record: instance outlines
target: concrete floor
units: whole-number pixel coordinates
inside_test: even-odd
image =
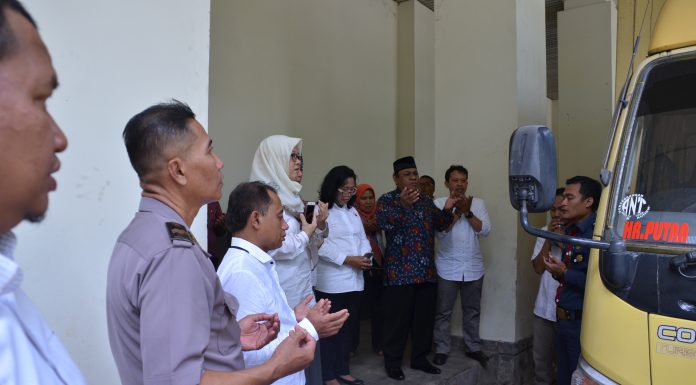
[[[383,357],[372,352],[370,341],[370,330],[369,321],[363,321],[361,325],[361,341],[356,356],[351,359],[351,374],[355,377],[361,379],[368,385],[382,384],[389,385],[409,385],[413,384],[432,385],[440,384],[455,385],[474,385],[478,383],[478,379],[481,371],[479,363],[466,357],[461,349],[456,349],[451,353],[446,364],[440,367],[442,373],[435,375],[411,369],[409,365],[409,347],[404,357],[404,364],[402,368],[405,374],[405,381],[397,381],[387,377],[384,367]],[[432,363],[432,353],[430,359]]]

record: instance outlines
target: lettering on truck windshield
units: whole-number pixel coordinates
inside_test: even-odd
[[[677,243],[688,243],[689,226],[687,223],[665,222],[648,221],[645,224],[640,221],[626,221],[623,232],[623,238],[629,240],[657,241]]]

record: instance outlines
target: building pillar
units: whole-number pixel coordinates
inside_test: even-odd
[[[503,0],[439,1],[435,1],[435,165],[441,184],[445,168],[452,164],[463,164],[470,172],[468,194],[485,199],[493,230],[481,243],[486,271],[484,282],[480,331],[485,350],[494,355],[479,383],[521,383],[523,378],[530,378],[532,369],[530,343],[533,304],[539,282],[530,263],[534,239],[519,229],[517,214],[509,203],[507,184],[509,136],[518,126],[547,122],[545,46],[545,4],[543,0],[519,0],[512,2]],[[461,335],[461,315],[458,310],[454,315],[452,335]]]
[[[399,3],[397,10],[397,106],[396,157],[414,155],[421,174],[432,174],[434,170],[434,138],[432,134],[434,125],[434,56],[434,13],[416,0],[409,0]]]
[[[558,126],[554,128],[558,152],[559,170],[559,183],[575,175],[585,175],[598,179],[600,170],[606,151],[615,99],[614,85],[615,81],[616,27],[617,13],[615,0],[567,0],[564,4],[564,10],[558,13],[558,38],[559,94],[557,116]]]

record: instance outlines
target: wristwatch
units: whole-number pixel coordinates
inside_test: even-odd
[[[464,214],[464,217],[467,219],[469,219],[473,217],[474,215],[472,211],[468,211],[468,212]]]

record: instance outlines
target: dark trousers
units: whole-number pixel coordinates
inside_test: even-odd
[[[364,275],[365,283],[365,289],[363,293],[363,304],[362,308],[365,312],[366,317],[361,317],[364,319],[369,318],[371,327],[371,344],[372,350],[376,353],[382,350],[382,329],[384,324],[382,302],[382,293],[384,289],[382,281],[382,270],[366,270]]]
[[[325,385],[322,377],[321,354],[320,344],[316,344],[314,359],[311,363],[305,370],[306,385]]]
[[[580,340],[581,320],[559,320],[557,323],[558,329],[557,352],[557,380],[558,385],[569,385],[571,380],[572,372],[576,369],[580,353]]]
[[[433,334],[433,328],[436,303],[436,285],[432,283],[397,286],[385,286],[382,295],[384,312],[383,314],[385,322],[382,330],[384,331],[383,348],[386,369],[393,369],[400,368],[409,333],[411,333],[412,350],[410,362],[412,366],[418,366],[427,363],[427,355],[431,349]]]
[[[342,293],[327,293],[316,290],[316,298],[325,298],[331,301],[331,312],[335,312],[344,309],[348,309],[350,316],[341,329],[336,335],[329,337],[320,339],[322,375],[324,381],[333,380],[340,376],[344,376],[350,374],[350,369],[349,365],[350,353],[353,347],[355,335],[359,329],[360,317],[359,313],[361,294],[362,292],[357,291]]]
[[[533,355],[535,378],[534,385],[549,385],[553,384],[555,378],[554,367],[556,360],[557,323],[534,315],[533,324]]]

